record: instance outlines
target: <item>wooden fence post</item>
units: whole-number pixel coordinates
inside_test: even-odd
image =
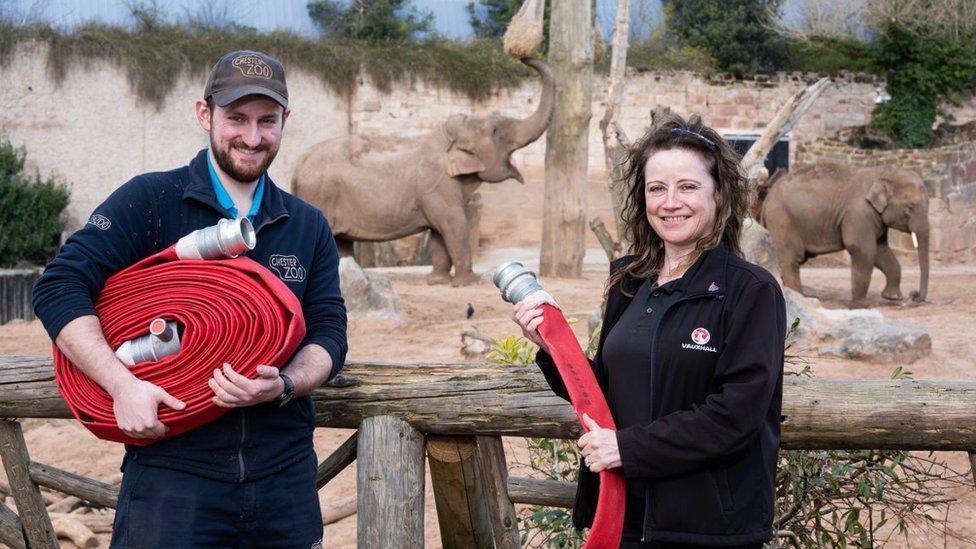
[[[9,508],[0,502],[0,541],[13,549],[27,549],[22,523],[17,515]]]
[[[504,452],[504,448],[500,437],[484,436],[476,436],[479,475],[488,504],[495,545],[496,549],[516,549],[520,547],[520,541],[515,510],[507,490],[507,483],[508,475]]]
[[[58,547],[57,538],[38,486],[30,479],[30,458],[19,422],[12,420],[1,420],[0,425],[0,453],[22,524],[28,547],[33,549]]]
[[[427,438],[427,453],[443,549],[466,548],[493,549],[493,540],[488,510],[477,474],[476,446],[474,437],[459,437],[438,436]]]
[[[407,549],[422,549],[424,544],[424,435],[404,421],[390,416],[375,416],[364,419],[359,427],[357,457],[357,498],[359,509],[357,520],[358,547],[364,549],[384,549],[392,547]]]

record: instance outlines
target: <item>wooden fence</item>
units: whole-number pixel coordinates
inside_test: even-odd
[[[357,461],[358,538],[360,547],[423,547],[424,463],[429,463],[443,547],[519,547],[514,502],[569,507],[576,487],[569,483],[509,477],[500,436],[571,438],[581,434],[570,405],[552,394],[535,366],[500,366],[477,363],[355,363],[347,364],[340,376],[314,393],[317,426],[359,430],[318,466],[317,484],[319,489],[352,462]],[[784,449],[874,449],[967,451],[976,469],[976,382],[852,381],[788,378],[785,384],[782,441]],[[0,418],[0,451],[18,513],[0,504],[0,540],[13,548],[56,547],[55,531],[39,490],[39,485],[107,507],[115,507],[118,487],[31,461],[17,418],[64,418],[71,417],[55,386],[49,358],[0,356]]]
[[[41,269],[0,269],[0,325],[15,319],[31,320],[35,318],[31,304],[31,289],[35,281],[40,275]]]

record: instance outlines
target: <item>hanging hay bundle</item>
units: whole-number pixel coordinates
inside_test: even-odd
[[[510,22],[503,39],[504,51],[517,59],[531,57],[536,53],[542,41],[545,0],[526,0]]]

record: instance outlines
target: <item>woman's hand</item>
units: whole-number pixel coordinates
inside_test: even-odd
[[[589,430],[578,441],[585,464],[592,472],[597,473],[606,469],[621,467],[622,463],[619,452],[615,430],[601,428],[594,420],[584,413],[583,422]]]
[[[519,325],[522,330],[523,335],[530,341],[538,346],[545,351],[549,352],[548,347],[542,339],[537,330],[538,326],[543,322],[542,309],[538,307],[538,303],[531,303],[524,300],[514,305],[512,320]]]

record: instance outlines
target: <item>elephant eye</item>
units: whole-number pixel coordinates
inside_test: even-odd
[[[493,137],[497,138],[501,133],[501,132],[500,128],[496,127],[494,127],[492,133]]]

